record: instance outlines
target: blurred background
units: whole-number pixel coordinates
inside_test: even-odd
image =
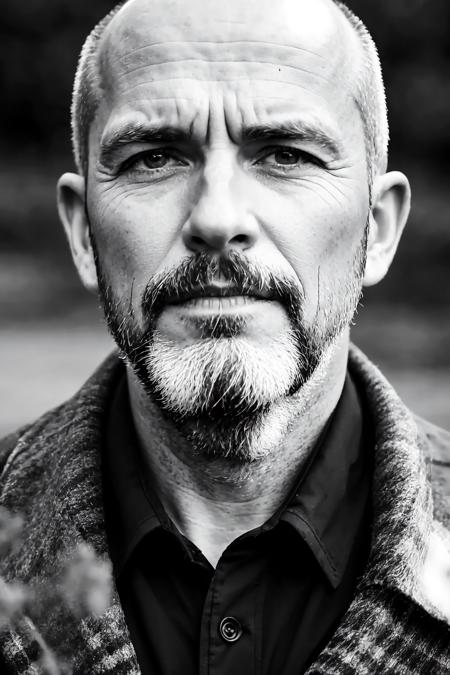
[[[55,209],[55,182],[62,172],[73,169],[70,144],[69,111],[72,81],[81,44],[91,27],[115,4],[104,0],[76,3],[65,0],[3,0],[0,33],[1,83],[0,172],[0,435],[31,419],[73,393],[112,347],[94,297],[82,290],[74,271]],[[367,291],[353,331],[353,338],[384,371],[413,410],[450,429],[450,199],[448,186],[450,146],[450,3],[446,0],[349,0],[349,6],[365,21],[377,42],[384,69],[390,113],[391,135],[390,168],[401,169],[410,177],[413,193],[412,215],[390,274],[382,284]]]

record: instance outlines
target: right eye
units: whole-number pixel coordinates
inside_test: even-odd
[[[121,168],[121,172],[134,172],[163,173],[182,166],[187,166],[187,162],[181,159],[175,151],[171,149],[156,149],[154,150],[146,150],[126,160]]]

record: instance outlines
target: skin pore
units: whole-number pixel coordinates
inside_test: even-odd
[[[158,403],[128,358],[127,374],[133,415],[151,480],[168,512],[181,531],[200,548],[214,566],[229,542],[266,521],[283,501],[339,399],[345,377],[351,319],[357,303],[361,283],[375,283],[384,276],[393,257],[407,215],[409,194],[406,178],[396,172],[377,176],[370,205],[363,127],[351,90],[353,67],[361,57],[354,33],[336,7],[326,0],[284,0],[275,6],[267,1],[209,3],[207,13],[201,2],[132,0],[112,20],[103,39],[100,57],[104,93],[89,135],[89,177],[65,174],[59,182],[60,212],[82,281],[95,291],[100,271],[102,304],[109,300],[127,334],[153,332],[140,361],[149,370],[147,360],[153,352],[153,378],[162,381],[161,364],[174,374],[184,349],[202,365],[208,357],[211,364],[227,349],[228,366],[216,381],[220,384],[254,357],[252,392],[259,404],[258,425],[247,415],[247,459],[216,451],[218,420],[203,414],[201,426],[193,394],[185,397],[183,417],[177,408],[176,391]],[[209,295],[217,288],[214,298],[163,304],[149,327],[142,300],[150,280],[179,268],[186,259],[205,252],[219,258],[230,250],[280,279],[286,279],[301,299],[301,325],[316,336],[322,349],[317,369],[293,391],[285,371],[289,366],[292,319],[280,298],[219,297],[230,281],[219,274],[211,280]],[[238,335],[205,339],[204,333],[212,317],[220,321],[224,317],[240,318]],[[364,280],[360,275],[368,223],[368,246]],[[191,380],[180,371],[177,390],[190,386]],[[239,344],[238,357],[230,348]]]

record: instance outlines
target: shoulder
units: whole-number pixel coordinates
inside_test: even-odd
[[[123,365],[116,353],[112,353],[99,367],[74,396],[55,408],[48,411],[35,421],[0,439],[0,474],[3,481],[10,467],[20,464],[21,459],[31,458],[34,463],[42,456],[51,452],[52,448],[69,441],[68,431],[72,431],[71,442],[78,436],[82,436],[92,425],[96,426],[103,417],[108,406],[111,393],[114,389],[118,380],[123,376]]]
[[[46,430],[54,426],[58,427],[64,419],[64,406],[67,404],[63,404],[56,408],[48,411],[34,421],[17,429],[6,436],[0,439],[0,493],[2,492],[5,479],[10,467],[16,465],[16,463],[30,454],[33,455],[33,449],[35,445],[39,443],[40,438],[45,435]]]
[[[432,462],[445,464],[450,466],[450,432],[442,428],[437,426],[422,418],[416,417],[417,426],[420,434],[426,439],[429,451],[429,457]]]
[[[439,617],[450,623],[450,433],[443,429],[421,418],[416,418],[419,436],[424,447],[429,464],[429,470],[433,495],[434,515],[433,527],[429,539],[428,550],[424,567],[422,580],[424,596],[433,607],[437,608]]]
[[[429,472],[433,494],[434,510],[435,518],[450,529],[450,433],[447,431],[421,418],[416,418],[420,441],[424,447],[425,454],[429,463]]]
[[[10,455],[16,447],[20,439],[27,431],[30,427],[30,425],[22,427],[15,431],[0,439],[0,473],[2,472],[5,465]]]
[[[434,615],[450,624],[450,531],[437,521],[434,521],[432,530],[429,537],[428,548],[422,573],[421,580],[421,590],[426,608],[431,610]]]

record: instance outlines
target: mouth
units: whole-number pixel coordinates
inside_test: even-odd
[[[212,284],[207,286],[196,287],[188,292],[178,294],[176,298],[168,298],[167,303],[173,305],[182,305],[207,309],[220,307],[225,308],[239,307],[254,303],[258,301],[269,301],[275,299],[274,294],[254,288],[244,289],[229,285]]]
[[[227,315],[243,315],[254,312],[269,302],[275,300],[275,295],[252,288],[244,289],[229,285],[212,284],[207,286],[199,287],[192,289],[187,293],[181,293],[175,298],[167,300],[167,308],[171,307],[176,311],[180,311],[184,314],[193,317]]]
[[[184,310],[201,313],[211,313],[215,314],[234,313],[239,313],[251,308],[256,304],[262,302],[266,303],[268,300],[250,296],[241,295],[239,296],[215,296],[191,298],[180,305]]]

